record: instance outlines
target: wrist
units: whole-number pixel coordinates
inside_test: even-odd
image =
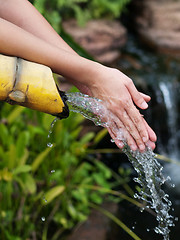
[[[85,85],[88,87],[92,87],[95,83],[96,84],[97,79],[100,74],[100,73],[102,70],[102,66],[100,63],[83,58],[78,56],[78,57],[80,61],[77,61],[78,65],[76,67],[76,74],[74,74],[71,78],[74,82]]]

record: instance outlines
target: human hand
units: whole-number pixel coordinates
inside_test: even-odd
[[[87,84],[88,90],[92,97],[96,97],[106,102],[107,107],[110,112],[115,116],[113,125],[114,123],[118,129],[122,129],[125,139],[132,150],[136,150],[138,147],[141,152],[145,150],[146,145],[149,145],[153,150],[155,147],[156,135],[143,118],[136,106],[142,109],[146,109],[148,106],[147,102],[150,100],[150,97],[142,93],[138,92],[131,79],[118,70],[116,69],[105,67],[101,65],[102,67],[98,73],[95,80]],[[121,149],[123,146],[122,141],[116,139],[116,134],[113,127],[108,128],[110,135],[115,138],[115,142]]]

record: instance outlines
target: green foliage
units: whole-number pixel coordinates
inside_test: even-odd
[[[119,17],[122,12],[127,4],[131,1],[129,0],[50,0],[52,1],[44,0],[33,0],[31,1],[41,14],[43,14],[57,32],[60,32],[60,24],[63,18],[76,18],[77,21],[79,25],[83,25],[90,19],[106,17],[111,18],[115,18]]]
[[[111,189],[113,184],[118,186],[118,182],[113,176],[113,172],[104,164],[88,154],[88,149],[99,141],[105,134],[104,130],[95,137],[94,133],[90,132],[80,137],[84,118],[80,115],[72,113],[68,119],[59,121],[55,123],[52,133],[48,139],[51,121],[55,118],[49,115],[30,110],[19,106],[13,106],[1,103],[0,120],[0,214],[0,240],[31,239],[33,235],[37,239],[41,239],[43,231],[43,239],[59,239],[60,234],[66,229],[70,229],[80,222],[84,221],[88,216],[90,209],[89,203],[101,204],[107,194]],[[50,148],[46,146],[50,142],[54,146]],[[41,221],[42,217],[47,220]],[[101,192],[101,188],[106,189]]]

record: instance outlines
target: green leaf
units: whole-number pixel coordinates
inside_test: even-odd
[[[91,141],[95,135],[95,133],[94,132],[90,132],[86,134],[81,138],[80,142],[83,144],[88,143],[90,142],[88,141]]]
[[[16,163],[17,158],[16,151],[16,146],[12,144],[9,146],[9,151],[7,153],[7,158],[8,156],[7,161],[7,165],[9,169],[14,169],[17,165],[17,161]]]
[[[9,172],[7,168],[5,168],[1,170],[0,173],[0,181],[2,179],[7,182],[12,181],[13,177],[12,178],[12,173],[10,171]]]
[[[39,167],[41,163],[42,165],[42,163],[45,159],[46,157],[52,149],[53,147],[49,148],[47,148],[36,157],[31,166],[32,166],[32,171],[35,172]]]
[[[105,178],[108,179],[112,176],[111,170],[103,163],[99,161],[95,161],[96,166],[97,166],[104,175]]]
[[[88,204],[88,196],[87,191],[84,190],[86,189],[80,188],[72,191],[72,196],[77,200],[82,202],[84,206],[87,204]]]
[[[21,240],[21,238],[17,236],[13,235],[11,235],[11,233],[6,230],[4,230],[5,236],[6,236],[6,240]]]
[[[20,158],[24,155],[27,144],[28,145],[30,137],[30,133],[26,131],[24,131],[20,133],[18,137],[16,145],[16,149],[17,157]]]
[[[82,126],[77,127],[73,132],[72,130],[71,135],[74,139],[78,139],[77,138],[79,135],[82,129]]]
[[[100,195],[98,192],[92,192],[91,195],[91,199],[94,203],[99,204],[101,204],[103,201],[103,197],[101,196]]]
[[[15,121],[18,117],[20,114],[21,116],[21,114],[24,110],[25,108],[21,106],[16,106],[18,107],[14,107],[16,108],[11,112],[7,118],[8,123],[10,124]]]
[[[21,165],[23,166],[19,166],[13,170],[13,174],[16,175],[21,174],[19,173],[23,173],[30,172],[32,168],[30,165]]]
[[[0,139],[2,142],[4,146],[8,146],[9,145],[8,136],[9,135],[7,127],[3,124],[1,122],[0,127]]]
[[[36,191],[36,185],[35,181],[31,175],[27,173],[23,173],[25,174],[22,174],[21,178],[23,182],[26,193],[34,194]]]
[[[94,180],[95,180],[97,184],[106,188],[109,188],[109,185],[108,180],[107,182],[102,173],[93,173],[92,176]]]
[[[55,198],[64,192],[65,188],[64,186],[57,186],[55,187],[54,187],[47,192],[45,193],[44,198],[45,198],[47,202],[45,203],[49,203]]]
[[[26,162],[29,156],[29,151],[26,149],[25,148],[24,154],[19,160],[19,165],[25,165]]]
[[[3,160],[5,159],[5,152],[4,148],[0,145],[0,159]]]
[[[106,128],[103,128],[102,130],[97,133],[95,138],[94,139],[94,143],[97,144],[106,136],[108,132]]]
[[[73,203],[69,203],[67,206],[67,210],[70,215],[73,219],[77,219],[77,213],[76,208],[71,204]]]
[[[80,212],[78,212],[77,217],[80,222],[82,222],[86,220],[87,220],[87,218],[88,216]]]

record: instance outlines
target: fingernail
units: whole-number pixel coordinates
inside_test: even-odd
[[[137,149],[136,145],[132,144],[134,145],[130,145],[131,150],[136,151]]]
[[[148,107],[148,104],[144,101],[141,105],[142,108],[144,109]]]
[[[142,144],[140,144],[139,147],[140,150],[143,151],[145,150],[145,146]]]

